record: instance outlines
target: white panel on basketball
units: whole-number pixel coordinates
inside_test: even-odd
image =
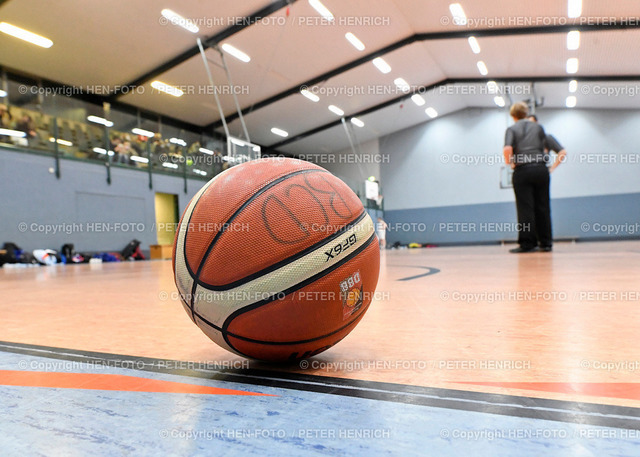
[[[210,339],[223,348],[236,354],[243,355],[232,348],[227,344],[223,337],[221,332],[213,327],[209,325],[197,316],[195,316],[195,323]],[[190,309],[188,312],[190,313]]]
[[[363,219],[351,227],[331,242],[309,253],[295,261],[235,288],[224,291],[212,291],[197,285],[194,298],[194,311],[216,326],[221,327],[229,315],[244,307],[268,298],[298,284],[331,267],[362,246],[374,232],[374,226],[370,216],[366,213]],[[331,247],[348,243],[350,248],[332,258],[328,258],[325,252]]]

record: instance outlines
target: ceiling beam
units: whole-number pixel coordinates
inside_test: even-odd
[[[562,25],[531,27],[508,28],[498,29],[494,28],[477,30],[465,28],[461,30],[429,33],[420,33],[407,37],[350,62],[283,91],[273,96],[242,109],[242,113],[246,115],[254,111],[279,101],[287,97],[298,93],[303,86],[312,86],[341,74],[383,55],[417,42],[466,38],[470,36],[481,37],[495,37],[527,35],[565,33],[575,30],[583,32],[593,32],[632,29],[640,29],[640,21],[625,23]],[[213,129],[219,128],[222,124],[222,120],[218,120],[206,126],[206,128]],[[236,112],[225,117],[226,122],[230,123],[240,116]]]
[[[287,6],[298,0],[276,0],[267,6],[238,21],[233,25],[223,30],[217,34],[203,40],[203,47],[206,49],[247,28],[264,18]],[[171,59],[152,69],[133,80],[120,86],[123,89],[118,89],[111,94],[109,98],[112,103],[119,97],[131,92],[133,88],[142,85],[199,54],[199,47],[196,45]]]
[[[574,75],[531,77],[497,78],[464,78],[446,79],[430,85],[421,87],[416,91],[410,92],[380,103],[352,114],[343,117],[348,120],[354,117],[360,117],[404,101],[409,99],[415,94],[422,94],[442,86],[457,84],[471,84],[486,83],[490,81],[494,81],[498,83],[510,83],[523,82],[527,83],[554,82],[567,82],[573,80],[585,82],[607,81],[608,82],[621,82],[640,81],[640,75],[614,75],[604,76],[594,75],[578,76]],[[341,124],[341,119],[320,126],[296,135],[292,137],[269,146],[273,150],[301,140]]]

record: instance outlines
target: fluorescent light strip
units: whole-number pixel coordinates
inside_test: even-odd
[[[148,163],[149,161],[147,158],[135,155],[133,155],[129,158],[133,161],[143,163]]]
[[[577,102],[577,100],[575,96],[568,96],[565,103],[567,108],[572,108],[576,106]]]
[[[497,96],[495,97],[494,98],[494,102],[497,106],[502,107],[503,107],[507,104],[502,96]]]
[[[363,51],[365,48],[365,46],[353,33],[349,32],[345,34],[346,39],[359,51]]]
[[[213,153],[215,152],[209,149],[204,148],[200,147],[202,148],[199,148],[199,151],[205,154],[211,155],[215,154]]]
[[[90,115],[87,118],[88,121],[96,123],[103,125],[107,127],[111,127],[115,124],[113,122],[97,116]]]
[[[103,155],[107,153],[107,152],[105,149],[97,147],[94,147],[93,150],[95,152]],[[108,154],[109,156],[113,156],[115,154],[114,151],[110,150],[109,149]]]
[[[46,48],[50,48],[54,43],[49,39],[29,31],[5,22],[0,22],[0,32],[10,35],[14,37],[41,47]]]
[[[411,98],[412,101],[418,106],[423,106],[426,102],[424,98],[420,95],[418,94],[414,94]]]
[[[329,105],[328,109],[334,113],[339,116],[343,116],[344,115],[344,111],[334,105]]]
[[[569,58],[566,63],[566,72],[570,74],[574,74],[577,73],[579,66],[579,62],[577,58]]]
[[[0,90],[0,98],[6,97],[8,95],[6,91],[2,90]]]
[[[477,64],[478,69],[481,74],[482,75],[484,76],[488,74],[488,70],[486,64],[482,61],[478,61]]]
[[[205,176],[208,174],[205,171],[197,169],[193,169],[192,171],[197,174],[202,175],[200,176]]]
[[[169,139],[170,143],[175,144],[182,146],[187,146],[187,144],[184,140],[177,138],[174,137]]]
[[[243,62],[248,63],[251,59],[247,54],[231,45],[227,43],[223,43],[225,44],[222,44],[221,48],[226,52],[237,59]]]
[[[571,80],[569,84],[569,91],[570,93],[574,93],[576,92],[578,87],[578,83],[577,80]]]
[[[329,21],[334,21],[334,17],[330,10],[325,6],[318,0],[308,0],[309,5],[313,7],[322,17]]]
[[[490,81],[488,82],[487,83],[487,87],[489,94],[495,94],[498,92],[499,88],[496,82],[494,81]]]
[[[400,89],[404,92],[409,92],[411,89],[410,85],[407,82],[407,81],[402,78],[399,77],[394,80],[394,84]]]
[[[162,166],[169,168],[176,169],[178,168],[178,164],[176,164],[169,162],[164,162],[163,161]]]
[[[156,134],[155,133],[144,129],[138,128],[134,128],[130,131],[132,131],[132,133],[150,138],[154,136]]]
[[[198,33],[199,29],[191,20],[187,19],[175,12],[169,9],[163,9],[160,14],[167,19],[171,24],[179,26],[187,30],[192,33]]]
[[[454,19],[453,24],[462,26],[467,24],[467,18],[463,9],[460,3],[454,3],[449,5],[449,9]]]
[[[173,96],[178,97],[182,96],[184,92],[178,88],[157,80],[151,83],[151,86],[159,91],[166,93]]]
[[[364,127],[365,124],[359,119],[355,117],[351,118],[351,123],[352,123],[357,126],[361,128]]]
[[[231,142],[232,143],[238,146],[245,146],[246,144],[244,141],[234,138],[231,137],[229,138]]]
[[[481,51],[479,44],[476,38],[477,37],[472,36],[468,38],[468,42],[472,50],[475,54],[479,54]]]
[[[251,149],[255,152],[259,152],[261,151],[261,147],[259,146],[255,146]]]
[[[103,155],[107,153],[107,152],[105,149],[97,147],[94,147],[93,150],[95,152]],[[115,151],[109,150],[108,153],[109,156],[113,156]]]
[[[576,18],[581,16],[582,12],[582,0],[568,0],[568,17],[571,18]]]
[[[282,137],[286,137],[290,134],[289,133],[281,129],[275,127],[270,129],[272,133]]]
[[[19,137],[26,137],[26,133],[25,132],[9,129],[0,128],[0,135],[4,136]]]
[[[567,49],[570,50],[575,50],[579,49],[580,45],[580,32],[578,31],[570,31],[567,35]]]
[[[373,59],[373,63],[378,69],[380,71],[384,74],[390,73],[391,69],[391,68],[387,62],[383,59],[379,57]]]
[[[303,89],[299,92],[308,99],[314,102],[318,102],[319,101],[319,97],[306,89]]]
[[[425,112],[430,118],[434,118],[438,116],[438,114],[436,110],[432,107],[428,107],[425,111]]]
[[[49,140],[51,143],[56,142],[61,145],[68,146],[73,146],[73,143],[69,141],[62,139],[57,139],[57,140],[52,137],[50,137]]]

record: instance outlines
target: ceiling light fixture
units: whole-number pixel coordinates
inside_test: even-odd
[[[328,109],[334,113],[339,116],[343,116],[344,115],[344,111],[334,105],[329,105]]]
[[[314,102],[318,102],[319,101],[319,97],[315,94],[306,89],[302,89],[300,92],[303,96],[310,100]]]
[[[578,31],[570,31],[567,35],[567,49],[570,50],[577,50],[580,46],[580,32]]]
[[[363,51],[365,48],[365,46],[353,33],[349,32],[345,34],[346,39],[359,51]]]
[[[449,9],[454,19],[453,23],[456,25],[462,26],[467,24],[467,18],[463,9],[460,3],[454,3],[449,5]]]
[[[481,51],[479,44],[476,38],[477,37],[472,36],[468,38],[468,42],[472,50],[475,54],[479,54]]]
[[[420,95],[418,94],[414,94],[411,98],[412,101],[418,106],[423,106],[426,102],[424,98]]]
[[[144,136],[149,138],[154,137],[155,133],[154,132],[139,128],[132,128],[131,132],[137,135]]]
[[[477,67],[481,75],[485,76],[488,74],[488,70],[486,64],[482,61],[478,61],[477,63]]]
[[[570,93],[574,93],[576,92],[578,87],[578,83],[577,80],[571,80],[569,84],[569,91]]]
[[[180,89],[178,88],[157,80],[150,84],[153,88],[161,92],[166,93],[175,97],[180,97],[185,93]]]
[[[568,17],[571,18],[576,18],[581,16],[582,12],[582,0],[568,0]]]
[[[115,124],[113,122],[97,116],[90,115],[87,118],[88,121],[106,126],[107,127],[111,127]]]
[[[351,123],[352,123],[357,126],[361,128],[364,127],[365,124],[359,119],[355,117],[351,118]]]
[[[246,63],[250,62],[251,58],[244,52],[231,45],[227,43],[223,43],[221,47],[223,51],[227,52],[229,54],[239,60]]]
[[[288,137],[289,133],[281,129],[275,127],[270,129],[272,133],[282,137]]]
[[[163,9],[160,14],[169,21],[172,25],[176,25],[181,27],[187,30],[192,33],[199,33],[199,28],[190,20],[185,18],[179,14],[169,9]]]
[[[380,71],[384,74],[390,73],[391,69],[391,68],[387,62],[383,59],[379,57],[373,59],[373,63],[378,69]]]
[[[577,73],[579,66],[579,62],[577,58],[569,58],[566,63],[566,72],[570,74],[574,74]]]
[[[394,84],[400,89],[404,92],[408,92],[411,90],[411,86],[407,83],[407,81],[402,78],[399,77],[394,80]]]
[[[41,47],[45,48],[49,48],[53,45],[53,41],[47,38],[13,25],[6,22],[0,22],[0,32],[10,35],[14,37]]]

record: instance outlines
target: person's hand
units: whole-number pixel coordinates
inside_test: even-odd
[[[510,165],[512,170],[515,170],[515,163],[513,163]]]

